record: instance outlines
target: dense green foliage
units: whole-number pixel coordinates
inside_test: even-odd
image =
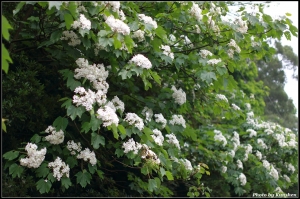
[[[287,16],[275,19],[263,12],[264,4],[258,4],[255,11],[248,12],[242,3],[239,9],[239,20],[228,18],[229,6],[238,6],[230,2],[37,2],[3,3],[3,13],[7,20],[3,46],[8,50],[5,59],[10,62],[8,74],[8,62],[3,69],[7,74],[3,75],[3,118],[7,118],[7,133],[3,135],[3,171],[10,174],[4,176],[3,195],[8,196],[91,196],[100,197],[137,196],[188,197],[251,196],[255,193],[289,193],[296,191],[290,188],[298,183],[298,139],[295,132],[278,124],[264,121],[266,96],[277,88],[260,77],[256,63],[260,61],[271,62],[273,67],[270,71],[278,72],[273,56],[277,52],[266,40],[297,36],[298,30]],[[69,148],[71,140],[82,145],[82,150],[73,151]],[[7,187],[16,187],[16,192],[12,193]],[[277,85],[282,84],[282,80],[276,77]],[[286,112],[294,111],[294,107],[290,107]],[[19,191],[17,184],[24,184]],[[55,164],[62,166],[54,170]]]

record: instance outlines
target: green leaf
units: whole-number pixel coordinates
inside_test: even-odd
[[[91,128],[90,123],[88,122],[84,122],[82,126],[81,127],[81,132],[83,132],[87,133]]]
[[[156,73],[158,72],[154,72],[150,70],[149,71],[149,72],[155,81],[156,82],[160,85],[161,85],[161,77]]]
[[[153,179],[149,179],[148,182],[148,190],[151,192],[153,192],[157,187],[156,181]]]
[[[18,3],[19,4],[15,7],[17,8],[13,10],[13,16],[17,14],[22,8],[25,4],[27,2],[22,2]]]
[[[72,184],[72,183],[70,179],[70,178],[63,176],[61,179],[61,186],[65,187],[67,190]]]
[[[139,22],[138,21],[134,21],[132,22],[131,22],[127,25],[129,26],[131,31],[135,31],[139,29]]]
[[[174,180],[172,173],[170,171],[166,171],[166,175],[169,181],[170,180]]]
[[[65,13],[64,16],[64,18],[67,30],[70,30],[71,26],[72,25],[74,21],[72,15],[68,13]]]
[[[123,125],[119,124],[118,127],[119,132],[124,135],[126,135],[126,130]]]
[[[121,40],[120,42],[119,39],[118,40],[117,35],[115,35],[114,38],[114,45],[115,49],[120,49],[122,46]]]
[[[53,126],[58,130],[63,130],[63,132],[66,128],[68,124],[68,119],[66,118],[64,118],[60,116],[58,117],[57,117],[53,123]]]
[[[154,33],[155,32],[157,36],[158,36],[164,41],[168,40],[167,39],[166,32],[161,26],[159,26],[155,29]]]
[[[24,171],[24,167],[21,166],[16,164],[15,162],[14,164],[12,164],[9,168],[9,174],[12,175],[13,179],[14,178],[17,176],[20,178],[23,171]]]
[[[132,47],[133,48],[135,43],[134,42],[130,36],[128,35],[127,34],[124,38],[124,41],[128,50],[128,51],[131,55],[132,51]]]
[[[91,144],[92,144],[94,149],[98,149],[100,147],[100,143],[102,146],[105,146],[105,138],[102,136],[98,135],[98,134],[93,132],[91,135]]]
[[[5,119],[2,118],[2,130],[6,133],[7,132],[6,129]],[[4,70],[4,69],[3,68],[3,70]],[[6,72],[7,74],[7,71]]]
[[[49,170],[48,165],[46,162],[43,162],[35,171],[37,177],[45,178],[50,172],[50,168]]]
[[[88,169],[91,174],[94,174],[97,168],[97,166],[95,165],[92,166],[91,164],[88,164]]]
[[[150,43],[155,52],[161,52],[160,46],[161,48],[162,43],[161,39],[155,37],[151,42],[150,40]]]
[[[42,137],[37,134],[36,134],[29,140],[34,143],[39,143],[41,141]]]
[[[83,172],[79,171],[75,176],[77,177],[77,183],[79,183],[84,189],[88,183],[89,185],[90,183],[90,181],[92,178],[91,174],[84,169]]]
[[[76,117],[77,116],[80,118],[83,113],[85,112],[85,108],[81,106],[80,107],[76,107],[72,105],[68,107],[67,110],[67,115],[70,116],[70,117],[73,121]]]
[[[112,46],[114,42],[114,39],[112,38],[102,38],[102,37],[98,39],[98,43],[99,43],[104,47],[108,46]]]
[[[77,16],[77,7],[76,2],[70,2],[69,1],[67,10],[72,14],[73,18],[76,18]]]
[[[89,49],[91,46],[91,42],[89,38],[85,37],[83,37],[82,40],[82,42],[86,49]]]
[[[2,35],[4,38],[4,40],[5,38],[8,42],[10,38],[9,29],[13,29],[12,27],[7,20],[5,16],[2,15]]]
[[[287,40],[291,40],[291,36],[290,32],[286,31],[285,30],[284,34]]]
[[[287,17],[288,16],[292,16],[293,15],[289,13],[285,13]]]
[[[113,123],[111,126],[113,133],[115,139],[118,139],[119,136],[117,128],[115,124]]]
[[[162,167],[160,167],[160,173],[162,178],[164,175],[166,175],[166,172],[164,168]]]
[[[69,156],[66,161],[66,163],[70,166],[68,167],[72,168],[78,164],[76,157],[72,156]]]
[[[115,154],[116,154],[118,158],[122,156],[123,156],[124,152],[122,149],[117,148],[115,152]]]
[[[49,9],[50,11],[52,7],[56,7],[57,10],[60,10],[60,6],[62,5],[63,1],[49,1]]]
[[[218,72],[218,74],[222,75],[226,74],[227,70],[224,66],[219,67],[221,66],[217,66],[216,68]]]
[[[91,114],[90,126],[92,130],[92,131],[96,131],[101,127],[99,126],[103,123],[102,122],[100,119],[96,118],[94,114],[92,116]]]
[[[46,183],[45,179],[41,179],[36,183],[36,187],[37,189],[40,193],[41,194],[48,193],[50,190],[52,185],[49,179]]]
[[[15,150],[7,152],[4,154],[3,153],[3,158],[4,158],[8,160],[12,160],[18,157],[19,155],[19,151],[13,151]]]
[[[8,73],[9,63],[13,63],[11,57],[10,58],[9,53],[5,47],[3,43],[2,44],[2,71],[3,69],[5,73]]]
[[[204,82],[205,80],[208,84],[212,83],[212,79],[216,80],[217,79],[215,73],[213,72],[207,72],[203,71],[200,76],[200,77]]]
[[[103,174],[105,173],[100,170],[97,170],[97,173],[100,178],[100,179],[104,179],[104,178]]]

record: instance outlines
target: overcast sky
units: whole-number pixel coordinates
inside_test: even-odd
[[[292,21],[294,26],[298,27],[298,12],[299,10],[298,5],[298,1],[275,1],[270,4],[270,7],[265,9],[265,12],[273,17],[276,17],[281,16],[286,14],[284,13],[289,13],[293,15],[289,17]],[[288,70],[284,71],[286,72],[287,82],[285,86],[285,90],[289,97],[293,99],[294,104],[298,111],[298,81],[292,78],[292,76],[293,72]],[[282,40],[282,44],[284,45],[288,45],[292,47],[294,51],[294,53],[298,55],[298,37],[292,36],[291,41],[286,40],[285,36]]]

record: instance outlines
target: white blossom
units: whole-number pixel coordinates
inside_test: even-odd
[[[131,125],[133,125],[141,131],[143,130],[144,126],[143,120],[140,117],[134,113],[127,113],[125,119],[123,120],[127,122]]]
[[[69,178],[69,172],[70,170],[69,165],[68,165],[64,162],[62,161],[60,157],[57,157],[54,162],[52,162],[48,163],[48,167],[51,168],[53,168],[53,177],[55,177],[59,182],[60,180],[63,176],[65,173],[65,176]]]
[[[103,126],[106,127],[111,125],[114,124],[118,127],[119,119],[114,110],[110,107],[106,105],[106,106],[102,107],[104,108],[99,108],[97,112],[97,118],[101,119],[103,122]]]
[[[63,40],[69,40],[68,44],[71,46],[75,46],[80,44],[81,42],[81,41],[75,32],[71,31],[63,31],[62,35],[60,39]]]
[[[260,151],[256,151],[256,155],[260,161],[262,158],[262,153]]]
[[[246,132],[250,133],[249,137],[252,138],[250,137],[254,137],[258,134],[257,133],[255,130],[251,129],[247,129]]]
[[[149,107],[144,107],[144,109],[143,109],[141,114],[146,117],[146,119],[145,117],[146,121],[151,121],[152,115],[153,117],[153,113],[152,109],[148,108]]]
[[[84,29],[90,30],[91,28],[91,21],[86,18],[83,14],[80,14],[80,16],[79,20],[73,22],[72,27],[75,29],[79,28]]]
[[[192,171],[193,169],[193,168],[190,161],[186,159],[181,159],[182,163],[183,163],[185,168],[188,170]]]
[[[217,141],[223,142],[223,147],[226,147],[224,146],[228,143],[227,142],[226,138],[222,135],[221,131],[215,130],[214,129],[215,137],[214,135],[214,140]]]
[[[262,139],[258,138],[257,141],[257,142],[263,149],[267,149],[268,147],[267,146]]]
[[[161,48],[162,49],[164,50],[163,53],[164,54],[167,56],[169,56],[173,61],[174,57],[174,53],[171,52],[170,46],[166,45],[162,45]]]
[[[239,18],[235,20],[235,24],[239,27],[236,28],[236,31],[241,33],[243,34],[247,33],[248,27],[246,21],[243,21],[243,20]]]
[[[111,29],[113,32],[117,32],[122,34],[125,35],[129,35],[130,33],[130,27],[121,20],[117,19],[115,19],[113,15],[109,15],[111,16],[107,17],[106,21],[105,21]]]
[[[94,151],[90,151],[90,149],[86,148],[84,149],[86,150],[81,151],[80,154],[77,155],[77,159],[83,159],[85,161],[89,161],[92,166],[96,165],[97,161]]]
[[[159,129],[154,129],[153,131],[154,135],[151,135],[154,141],[157,145],[162,146],[163,144],[164,138],[161,132],[162,131],[157,130]]]
[[[293,173],[295,172],[295,167],[290,163],[285,162],[285,165],[287,169]]]
[[[52,133],[44,138],[46,139],[45,140],[50,142],[51,144],[56,145],[61,144],[64,140],[64,132],[62,130],[56,131],[57,130],[53,127],[51,126],[47,126],[49,127],[44,131],[47,133]]]
[[[152,65],[148,58],[147,59],[144,55],[140,54],[138,54],[134,56],[129,62],[130,63],[134,63],[136,65],[146,69],[150,69],[152,66]]]
[[[232,104],[232,108],[235,110],[240,110],[240,107],[236,106],[238,105]]]
[[[291,182],[290,178],[286,175],[284,173],[283,177],[286,181],[290,183]]]
[[[186,121],[184,119],[182,115],[172,115],[172,120],[170,120],[170,124],[175,125],[175,124],[182,125],[185,129],[186,127],[186,123],[185,125]]]
[[[222,173],[225,173],[227,171],[227,167],[226,166],[222,166],[221,169]]]
[[[186,101],[186,94],[181,88],[177,90],[174,85],[173,87],[172,85],[172,88],[171,88],[173,91],[172,97],[174,98],[175,102],[176,103],[180,105],[184,104]]]
[[[163,116],[161,113],[159,114],[155,114],[154,117],[156,118],[155,121],[155,122],[160,123],[162,124],[162,128],[165,128],[167,121]]]
[[[179,149],[180,149],[180,145],[179,142],[174,134],[172,133],[173,134],[168,134],[165,136],[169,139],[166,141],[170,144],[176,145],[175,146]]]
[[[245,186],[247,182],[246,176],[242,173],[239,175],[239,179],[240,181],[242,186]]]
[[[45,155],[47,151],[46,147],[38,151],[37,148],[38,148],[36,144],[28,143],[26,144],[25,150],[27,151],[27,155],[28,157],[20,159],[20,164],[21,166],[25,166],[29,168],[38,168],[44,160],[45,159]]]
[[[141,42],[145,40],[145,35],[144,37],[145,33],[145,32],[141,30],[138,30],[134,32],[132,36],[132,38],[137,38],[139,42]]]
[[[237,160],[237,168],[243,169],[243,163],[239,160]]]
[[[225,95],[219,94],[217,94],[216,97],[218,100],[222,100],[228,102],[228,100]]]
[[[193,2],[192,2],[193,4],[190,10],[189,9],[191,16],[194,16],[198,22],[201,22],[202,20],[202,11],[199,7],[199,5]]]
[[[124,102],[123,102],[116,96],[114,96],[114,97],[111,101],[113,104],[116,110],[119,110],[123,113],[125,109]]]
[[[67,143],[67,149],[72,153],[70,154],[74,155],[77,153],[74,151],[80,152],[82,148],[81,145],[81,143],[79,142],[76,144],[73,140],[69,140]]]
[[[154,21],[151,17],[147,16],[146,16],[143,14],[138,14],[139,19],[142,21],[144,21],[144,23],[152,25],[154,28],[155,29],[158,27],[156,21]]]
[[[124,148],[124,153],[130,153],[128,152],[133,151],[134,154],[137,154],[138,152],[142,147],[142,145],[138,143],[137,143],[132,139],[134,138],[130,138],[128,141],[123,143],[122,148]]]
[[[200,53],[199,53],[202,58],[206,58],[208,56],[212,56],[213,55],[210,51],[203,49],[205,50],[200,50]]]

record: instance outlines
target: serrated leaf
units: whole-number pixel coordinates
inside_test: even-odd
[[[139,22],[138,21],[134,21],[132,22],[131,22],[127,25],[129,26],[131,31],[135,31],[139,29]]]
[[[161,85],[161,78],[157,73],[150,70],[149,71],[149,72],[155,81],[156,82],[160,85]]]
[[[207,72],[203,71],[200,76],[201,79],[209,84],[212,83],[213,78],[215,80],[217,79],[215,73],[213,72]]]
[[[128,35],[127,34],[124,38],[124,41],[129,53],[131,54],[132,52],[132,48],[133,48],[135,43],[134,42],[130,36]]]
[[[52,185],[49,179],[46,183],[45,179],[41,179],[36,183],[36,187],[37,189],[40,193],[41,194],[48,193],[50,190]]]
[[[12,175],[12,176],[14,179],[17,175],[20,179],[22,173],[24,170],[24,168],[22,166],[18,165],[15,163],[13,164],[9,167],[9,174]]]
[[[172,173],[170,171],[166,171],[166,175],[169,181],[170,180],[174,180]]]
[[[73,156],[69,156],[66,160],[66,164],[68,164],[70,168],[72,168],[78,164],[77,159]]]
[[[64,176],[64,177],[61,178],[61,186],[65,187],[67,190],[72,184],[72,183],[70,179],[70,178]]]
[[[116,154],[118,158],[122,156],[123,156],[124,152],[122,149],[117,148],[115,152],[115,154]]]
[[[4,38],[5,39],[8,41],[9,41],[10,37],[9,29],[13,29],[11,25],[9,23],[5,16],[2,15],[2,35]]]
[[[3,158],[7,159],[8,160],[12,160],[18,157],[19,153],[19,151],[8,151],[10,152],[5,152],[7,153],[3,154]]]
[[[74,21],[72,15],[68,13],[65,13],[64,16],[64,18],[67,30],[70,30],[71,26],[72,25]]]
[[[111,126],[113,134],[115,139],[118,139],[119,136],[117,128],[115,124],[113,123]]]
[[[91,46],[91,42],[89,38],[85,37],[83,37],[82,40],[82,42],[86,49],[89,49]]]
[[[100,178],[100,179],[104,179],[104,175],[103,174],[105,173],[100,170],[97,170],[97,173]]]
[[[104,47],[108,46],[112,46],[114,42],[114,39],[112,38],[102,38],[102,37],[98,39],[98,42]]]
[[[36,174],[37,177],[41,177],[44,178],[49,174],[50,170],[48,167],[48,164],[44,162],[35,170]]]
[[[115,34],[114,39],[114,45],[115,49],[120,49],[122,46],[121,40],[120,42],[119,40],[116,36]]]
[[[91,135],[91,144],[92,144],[94,149],[98,149],[100,147],[100,143],[102,146],[105,146],[105,138],[102,136],[98,135],[98,134],[93,132]]]
[[[53,123],[53,125],[56,129],[57,130],[63,130],[63,132],[66,128],[68,124],[68,119],[66,118],[64,118],[60,116],[58,117],[57,117]]]
[[[162,178],[166,173],[165,169],[162,167],[160,167],[160,172]]]
[[[90,181],[92,178],[91,174],[85,170],[82,171],[84,172],[79,171],[75,176],[77,177],[77,183],[79,183],[84,189],[88,183],[89,185],[90,183]]]
[[[83,132],[87,133],[91,128],[90,123],[88,122],[84,122],[82,126],[81,127],[81,132]]]
[[[2,44],[2,71],[3,69],[5,73],[8,73],[9,65],[9,63],[13,63],[11,57],[10,58],[9,53],[5,47],[3,43]]]
[[[42,137],[37,134],[36,134],[29,140],[34,143],[39,143],[41,141]]]
[[[95,165],[92,166],[91,164],[88,164],[88,169],[91,174],[94,174],[97,168],[97,166]]]
[[[118,127],[119,132],[124,135],[126,135],[126,130],[123,125],[119,124]]]
[[[157,187],[156,181],[153,179],[149,179],[148,182],[148,190],[151,192],[153,192]]]
[[[166,31],[160,26],[159,26],[155,29],[154,33],[155,32],[157,36],[161,38],[162,40],[166,41],[167,40]]]
[[[72,105],[68,107],[67,110],[67,115],[70,116],[70,117],[73,121],[78,115],[79,119],[84,112],[85,112],[85,108],[81,106],[80,107],[76,107]]]
[[[102,123],[103,122],[99,119],[94,116],[96,115],[92,115],[91,118],[90,122],[90,126],[92,130],[93,131],[97,131],[100,127],[100,126]]]
[[[27,2],[22,2],[18,3],[19,4],[15,7],[17,8],[13,10],[13,15],[16,15],[22,8],[25,4]]]

